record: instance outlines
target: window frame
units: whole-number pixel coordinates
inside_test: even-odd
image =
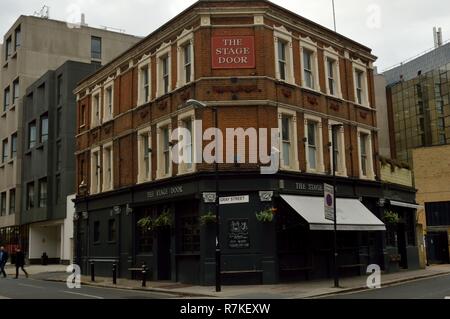
[[[114,117],[114,78],[110,78],[105,82],[103,90],[103,107],[102,118],[101,123],[105,123],[113,119]],[[110,99],[108,96],[108,92],[112,92],[111,93]]]
[[[333,172],[334,166],[333,157],[334,153],[334,149],[333,145],[334,141],[332,139],[333,134],[332,129],[333,131],[333,125],[343,125],[339,130],[338,134],[336,134],[338,146],[338,165],[336,171],[336,175],[342,177],[348,177],[347,172],[346,158],[345,141],[345,128],[342,122],[332,121],[334,120],[328,120],[329,136],[329,141],[331,141],[330,149],[329,153],[330,157],[330,165],[331,175]]]
[[[320,92],[321,89],[319,79],[318,56],[318,52],[317,43],[312,40],[308,37],[305,38],[301,37],[300,40],[300,53],[301,75],[301,85],[303,88],[315,91]],[[306,85],[305,74],[306,69],[304,64],[305,54],[305,50],[310,52],[312,61],[311,61],[311,70],[307,70],[311,73],[312,79],[312,83],[313,87],[309,87]]]
[[[14,31],[14,48],[16,52],[17,50],[17,49],[21,47],[21,25],[18,25]]]
[[[18,137],[17,132],[11,135],[11,139],[10,154],[10,158],[13,159],[17,157],[17,141]]]
[[[6,216],[8,211],[7,202],[7,192],[5,191],[0,193],[0,216]]]
[[[157,179],[161,179],[168,178],[172,176],[172,155],[170,143],[171,143],[171,137],[172,129],[171,118],[161,122],[157,124]],[[168,154],[169,158],[168,159],[169,163],[168,172],[165,172],[165,161],[166,159],[164,155],[165,151],[163,148],[163,140],[164,138],[162,132],[166,127],[168,130]]]
[[[195,69],[194,71],[195,64],[194,62],[195,58],[194,35],[192,29],[188,30],[185,29],[182,33],[177,39],[177,75],[177,82],[176,87],[179,88],[185,85],[192,83],[195,79]],[[185,51],[187,46],[189,46],[190,56],[190,63],[186,64],[186,53]],[[190,66],[190,75],[189,79],[187,79],[186,65]]]
[[[190,146],[191,150],[191,159],[192,163],[190,165],[187,163],[178,163],[178,175],[188,174],[191,173],[196,172],[196,150],[197,152],[196,143],[196,135],[197,129],[195,115],[195,110],[192,110],[178,115],[178,127],[185,128],[185,123],[190,120],[191,126],[191,142]],[[179,142],[182,136],[180,133],[178,136],[178,140]]]
[[[38,208],[46,208],[48,205],[48,179],[46,178],[40,178],[38,182]],[[42,191],[45,189],[45,192]],[[45,185],[45,187],[42,186]]]
[[[374,180],[375,178],[374,166],[373,155],[372,132],[369,130],[361,128],[358,128],[357,132],[358,144],[358,157],[359,171],[359,175],[360,179],[370,180]],[[366,145],[365,144],[367,154],[366,155],[366,164],[367,174],[365,175],[362,169],[362,164],[361,143],[361,134],[365,134],[367,136]]]
[[[304,134],[306,139],[305,146],[306,171],[310,173],[323,174],[325,173],[324,161],[323,134],[323,126],[322,118],[320,117],[308,114],[304,114]],[[316,126],[315,131],[315,139],[317,144],[315,146],[316,152],[316,159],[315,168],[310,167],[309,154],[309,150],[310,146],[308,136],[309,130],[308,132],[308,127],[310,122],[314,122]]]
[[[157,76],[156,87],[157,97],[164,96],[172,91],[172,77],[171,73],[172,68],[171,57],[172,56],[171,51],[171,43],[163,43],[156,53]],[[165,92],[165,81],[164,66],[163,61],[167,58],[167,79],[168,83],[167,88],[167,92]]]
[[[92,91],[91,98],[91,128],[93,128],[101,125],[102,113],[102,106],[101,108],[102,102],[102,98],[101,89],[102,88],[98,87]],[[98,97],[98,104],[96,99]]]
[[[151,89],[152,88],[151,83],[151,59],[150,55],[144,55],[141,59],[138,65],[138,100],[137,104],[140,106],[150,102],[152,94]],[[145,95],[145,91],[146,87],[144,80],[144,71],[146,71],[148,78],[147,91],[148,89],[148,95]]]
[[[13,81],[12,88],[12,92],[11,99],[12,97],[11,104],[13,106],[15,106],[20,97],[20,83],[19,78],[17,78]]]
[[[9,109],[11,105],[11,90],[10,86],[8,86],[4,89],[3,96],[3,112],[7,112]]]
[[[295,78],[293,61],[293,57],[292,32],[289,31],[283,26],[279,27],[274,27],[274,35],[273,33],[274,38],[275,64],[275,78],[286,83],[295,84]],[[281,74],[279,62],[280,62],[279,55],[279,45],[278,43],[280,40],[286,43],[286,65],[285,63],[286,71],[285,77],[284,81],[281,77]]]
[[[102,191],[110,191],[114,189],[114,161],[113,144],[114,143],[110,142],[105,144],[102,147],[102,180],[103,178],[102,185]],[[109,153],[109,158],[107,158],[107,153]],[[108,181],[110,183],[105,183]]]
[[[16,189],[14,188],[9,190],[9,200],[8,215],[10,215],[15,214],[16,210]]]
[[[30,210],[34,208],[35,208],[35,185],[34,181],[33,181],[26,183],[26,210]],[[30,190],[32,190],[32,192],[30,193]],[[30,194],[33,195],[31,197]]]
[[[143,183],[148,182],[152,180],[152,155],[153,151],[149,151],[152,150],[152,139],[151,126],[147,127],[138,131],[138,179],[137,177],[138,183]],[[147,168],[146,165],[145,153],[143,149],[146,146],[144,145],[145,141],[144,139],[147,139],[148,155],[147,161],[148,159]]]
[[[328,95],[341,99],[342,99],[342,95],[340,69],[340,59],[339,52],[330,47],[324,49],[324,60],[326,80],[326,91]],[[329,68],[328,61],[333,59],[334,63],[334,82],[335,86],[334,89],[335,91],[333,95],[330,89],[329,76]]]
[[[361,106],[368,108],[370,108],[369,95],[367,74],[367,67],[362,61],[358,59],[353,61],[353,68],[354,94],[354,103]],[[358,100],[358,95],[357,76],[356,76],[358,72],[362,73],[362,80],[361,95],[362,93],[361,100],[361,104]]]
[[[2,149],[1,164],[4,164],[8,162],[9,156],[9,142],[8,138],[6,138],[2,140]]]
[[[280,150],[280,169],[287,171],[299,171],[298,147],[297,120],[297,116],[296,111],[284,108],[278,108],[278,126],[279,130]],[[282,141],[283,138],[282,133],[283,129],[282,124],[283,116],[287,116],[290,117],[290,125],[289,129],[292,140],[290,150],[289,166],[284,165],[284,155]]]
[[[101,152],[100,147],[96,147],[92,149],[91,148],[90,161],[90,194],[96,194],[101,193],[102,189],[101,182]],[[94,159],[96,159],[96,161],[94,164]]]
[[[103,47],[102,38],[97,36],[91,36],[91,46],[90,50],[91,56],[91,60],[97,61],[101,61],[102,59],[103,52]],[[99,40],[100,47],[100,51],[94,51],[94,45],[93,47],[94,41],[95,40]],[[99,58],[98,56],[99,53]]]
[[[42,143],[48,142],[49,138],[49,116],[47,112],[43,114],[42,114],[39,119],[39,144],[44,144]],[[43,124],[45,123],[44,120],[46,120],[46,129],[46,134],[44,134],[44,126]]]
[[[36,120],[34,120],[28,123],[27,145],[27,149],[29,150],[37,146],[37,125]],[[32,126],[34,129],[34,140],[31,139],[32,135],[32,129],[31,131]]]

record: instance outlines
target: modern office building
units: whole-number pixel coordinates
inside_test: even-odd
[[[27,225],[29,230],[28,235],[22,234],[28,244],[28,256],[31,263],[40,262],[41,256],[45,253],[49,259],[49,263],[67,263],[72,260],[73,246],[73,215],[67,213],[67,205],[74,205],[66,199],[75,193],[75,153],[76,117],[76,98],[73,93],[77,83],[98,69],[100,65],[69,61],[54,71],[48,71],[28,88],[25,93],[22,126],[24,130],[22,145],[24,145],[24,155],[22,159],[22,166],[21,183],[25,190],[22,194],[22,201],[20,219],[22,225]]]
[[[333,223],[324,216],[324,183],[333,184],[333,165],[337,174],[338,246],[338,268],[341,275],[364,273],[368,264],[377,263],[388,272],[398,267],[399,257],[386,249],[385,212],[390,205],[415,204],[414,195],[408,188],[404,196],[384,200],[389,187],[383,188],[380,171],[373,70],[374,56],[369,48],[312,22],[268,1],[214,1],[200,0],[82,82],[75,91],[78,99],[77,134],[76,260],[85,275],[93,262],[97,274],[109,275],[113,264],[117,264],[120,277],[133,277],[131,269],[147,263],[154,279],[206,284],[214,283],[216,242],[221,248],[221,275],[225,283],[263,282],[267,284],[296,279],[330,277],[333,273]],[[275,129],[274,159],[281,155],[274,174],[261,174],[272,148],[259,129]],[[218,127],[226,136],[226,130],[240,129],[248,136],[241,139],[232,134],[216,145],[213,127]],[[214,154],[215,144],[225,160],[217,165],[202,156],[203,152]],[[404,239],[413,226],[415,209],[410,209],[402,233]],[[183,162],[177,163],[172,152],[180,141],[184,141]],[[403,266],[415,268],[417,264],[417,254],[411,254]],[[416,247],[416,239],[413,231],[408,244]],[[219,208],[219,220],[214,219],[216,202]],[[171,133],[181,127],[185,133]]]
[[[450,75],[450,43],[442,44],[440,38],[442,33],[435,32],[436,43],[435,48],[419,56],[383,73],[387,88],[387,98],[390,139],[389,144],[393,158],[406,163],[412,164],[412,152],[414,148],[446,144],[450,135],[449,111]],[[380,148],[386,148],[386,142],[380,139]]]
[[[450,263],[450,170],[448,165],[450,156],[450,145],[441,145],[439,146],[418,148],[413,150],[413,156],[415,184],[418,190],[417,195],[417,200],[422,206],[419,216],[420,222],[425,225],[424,234],[426,239],[428,264],[443,263]]]
[[[21,175],[22,159],[25,149],[21,143],[24,139],[25,129],[22,125],[23,111],[23,99],[27,88],[49,70],[54,70],[68,60],[90,63],[104,64],[137,42],[139,38],[125,34],[90,27],[85,24],[75,27],[64,22],[31,16],[20,16],[17,20],[4,35],[1,56],[0,100],[2,104],[0,110],[0,141],[1,145],[0,178],[1,207],[0,226],[0,234],[5,234],[0,240],[10,250],[20,243],[20,236],[28,236],[28,230],[25,225],[21,235],[19,231],[22,192]],[[26,245],[26,237],[22,242]]]

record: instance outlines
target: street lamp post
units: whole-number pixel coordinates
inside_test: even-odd
[[[334,220],[334,232],[333,236],[334,248],[334,287],[339,288],[338,258],[337,235],[337,216],[336,203],[337,203],[336,199],[337,195],[336,178],[336,166],[337,160],[336,156],[337,138],[336,131],[344,126],[341,124],[336,124],[331,126],[332,134],[332,139],[331,144],[332,144],[333,172],[333,186],[334,194],[333,198],[334,202],[333,206]]]
[[[221,257],[220,234],[220,213],[219,180],[219,176],[218,149],[219,146],[217,133],[216,131],[215,142],[215,162],[214,167],[215,189],[215,207],[216,225],[215,262],[216,266],[215,273],[215,278],[216,292],[221,292]],[[196,108],[204,108],[208,107],[206,104],[199,101],[192,99],[186,100],[186,104],[192,104]],[[211,107],[214,114],[214,126],[218,131],[218,111],[217,107]]]

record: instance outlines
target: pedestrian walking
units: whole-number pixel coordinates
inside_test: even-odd
[[[28,278],[28,274],[24,268],[25,264],[25,256],[23,252],[21,250],[19,246],[17,249],[16,247],[16,275],[15,279],[17,279],[19,274],[19,267],[25,274],[26,278]]]
[[[0,249],[0,273],[3,274],[4,279],[5,277],[6,279],[7,275],[4,268],[5,268],[6,264],[8,260],[9,256],[8,252],[4,249],[4,246],[1,246]]]

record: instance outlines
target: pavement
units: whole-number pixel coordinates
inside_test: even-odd
[[[82,286],[102,288],[109,288],[167,294],[172,296],[193,298],[197,297],[202,298],[250,299],[291,299],[318,298],[367,290],[366,283],[367,276],[342,278],[340,282],[340,288],[334,288],[333,280],[308,281],[295,283],[268,285],[223,286],[220,293],[215,293],[215,287],[190,285],[165,281],[147,281],[147,287],[141,287],[141,281],[122,279],[117,279],[117,285],[112,285],[112,278],[97,277],[95,282],[90,282],[90,277],[82,276]],[[405,283],[421,279],[428,279],[450,275],[450,265],[434,265],[424,269],[385,274],[381,274],[381,283],[383,288]],[[33,265],[26,268],[30,274],[30,278],[35,280],[55,282],[67,282],[66,266],[60,265],[38,266]],[[7,266],[7,273],[12,275],[16,270],[12,266]]]

